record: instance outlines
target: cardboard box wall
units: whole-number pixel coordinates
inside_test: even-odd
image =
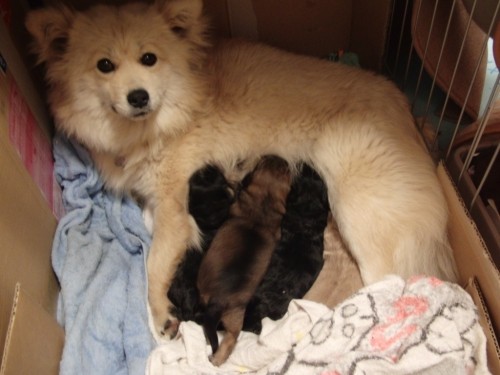
[[[29,164],[23,154],[34,150],[22,149],[14,134],[12,110],[21,111],[21,134],[29,138],[45,150],[49,147],[52,128],[43,100],[43,85],[37,83],[38,75],[30,69],[33,61],[26,50],[26,36],[20,24],[28,7],[23,0],[0,0],[0,10],[9,17],[0,20],[0,52],[7,65],[0,73],[0,352],[2,356],[0,374],[57,374],[64,340],[63,329],[56,324],[55,313],[58,290],[57,281],[52,271],[50,257],[52,241],[57,222],[58,206],[56,189],[50,198],[45,178],[40,178],[40,169],[51,171],[50,161]],[[359,54],[363,66],[374,69],[381,68],[390,2],[385,0],[365,2],[340,0],[333,2],[278,0],[207,0],[207,9],[215,22],[220,35],[250,36],[289,50],[321,56],[339,49],[351,50]],[[456,255],[460,272],[460,281],[473,297],[477,305],[483,327],[488,338],[488,350],[489,366],[494,374],[500,374],[499,351],[495,333],[500,332],[500,275],[466,211],[444,167],[440,166],[438,171],[450,208],[450,239]],[[13,98],[17,98],[22,105],[12,106]],[[77,7],[90,2],[74,0]],[[279,7],[286,1],[290,6]]]
[[[309,0],[204,0],[205,8],[217,35],[252,38],[294,52],[324,57],[339,50],[355,52],[359,56],[361,64],[365,68],[377,71],[381,70],[391,9],[391,0],[337,0],[333,1]],[[78,9],[83,9],[98,1],[95,0],[46,0],[45,4],[55,4],[66,3]],[[125,0],[100,0],[99,3],[120,4]]]
[[[51,267],[50,255],[52,240],[57,222],[54,207],[54,191],[57,187],[53,180],[50,134],[50,124],[45,108],[18,48],[13,47],[16,33],[12,23],[26,10],[22,1],[1,4],[2,18],[0,25],[0,52],[2,59],[0,74],[0,306],[0,351],[2,358],[0,373],[14,374],[57,373],[58,363],[54,361],[61,353],[65,335],[54,319],[59,288]],[[36,352],[36,362],[29,359]]]

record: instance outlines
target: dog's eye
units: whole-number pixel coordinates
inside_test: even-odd
[[[187,32],[188,31],[184,28],[180,26],[176,26],[171,29],[173,32],[175,34],[182,38],[184,38],[186,36]]]
[[[115,67],[113,63],[108,59],[106,58],[102,58],[104,59],[100,59],[97,63],[97,67],[101,72],[105,73],[109,73],[115,70]]]
[[[145,53],[141,58],[140,60],[141,64],[145,65],[146,66],[153,66],[157,62],[157,58],[155,54],[151,53]]]

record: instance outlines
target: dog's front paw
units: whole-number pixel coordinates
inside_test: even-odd
[[[177,334],[180,323],[178,319],[171,313],[172,309],[169,304],[168,306],[162,306],[162,309],[155,308],[152,304],[148,304],[148,317],[150,329],[156,341],[159,343],[166,340],[170,340],[174,338]]]
[[[163,338],[172,339],[176,336],[179,328],[180,323],[178,319],[174,317],[169,314],[169,318],[168,316],[164,321],[163,327],[161,328],[159,333]]]

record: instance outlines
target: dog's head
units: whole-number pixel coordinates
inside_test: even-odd
[[[50,90],[50,103],[57,121],[62,128],[76,135],[91,147],[95,134],[122,133],[125,127],[138,127],[137,123],[150,126],[152,121],[161,131],[174,132],[185,123],[197,94],[197,86],[201,76],[201,67],[204,63],[205,29],[201,0],[158,0],[153,4],[134,3],[118,7],[100,5],[79,13],[65,7],[41,9],[30,13],[26,21],[27,28],[34,38],[34,49],[40,62],[45,63]],[[99,124],[86,124],[87,132],[79,128],[85,119]]]

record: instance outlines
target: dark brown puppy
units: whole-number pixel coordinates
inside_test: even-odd
[[[212,363],[217,366],[221,365],[231,354],[243,325],[246,306],[254,294],[267,269],[273,252],[281,236],[281,223],[285,210],[287,196],[290,190],[291,174],[286,161],[274,156],[267,156],[260,161],[251,175],[245,180],[236,200],[230,208],[230,216],[216,234],[200,266],[197,282],[201,301],[205,308],[203,323],[204,332],[212,347]],[[219,347],[216,330],[219,321],[223,323],[226,333]]]

